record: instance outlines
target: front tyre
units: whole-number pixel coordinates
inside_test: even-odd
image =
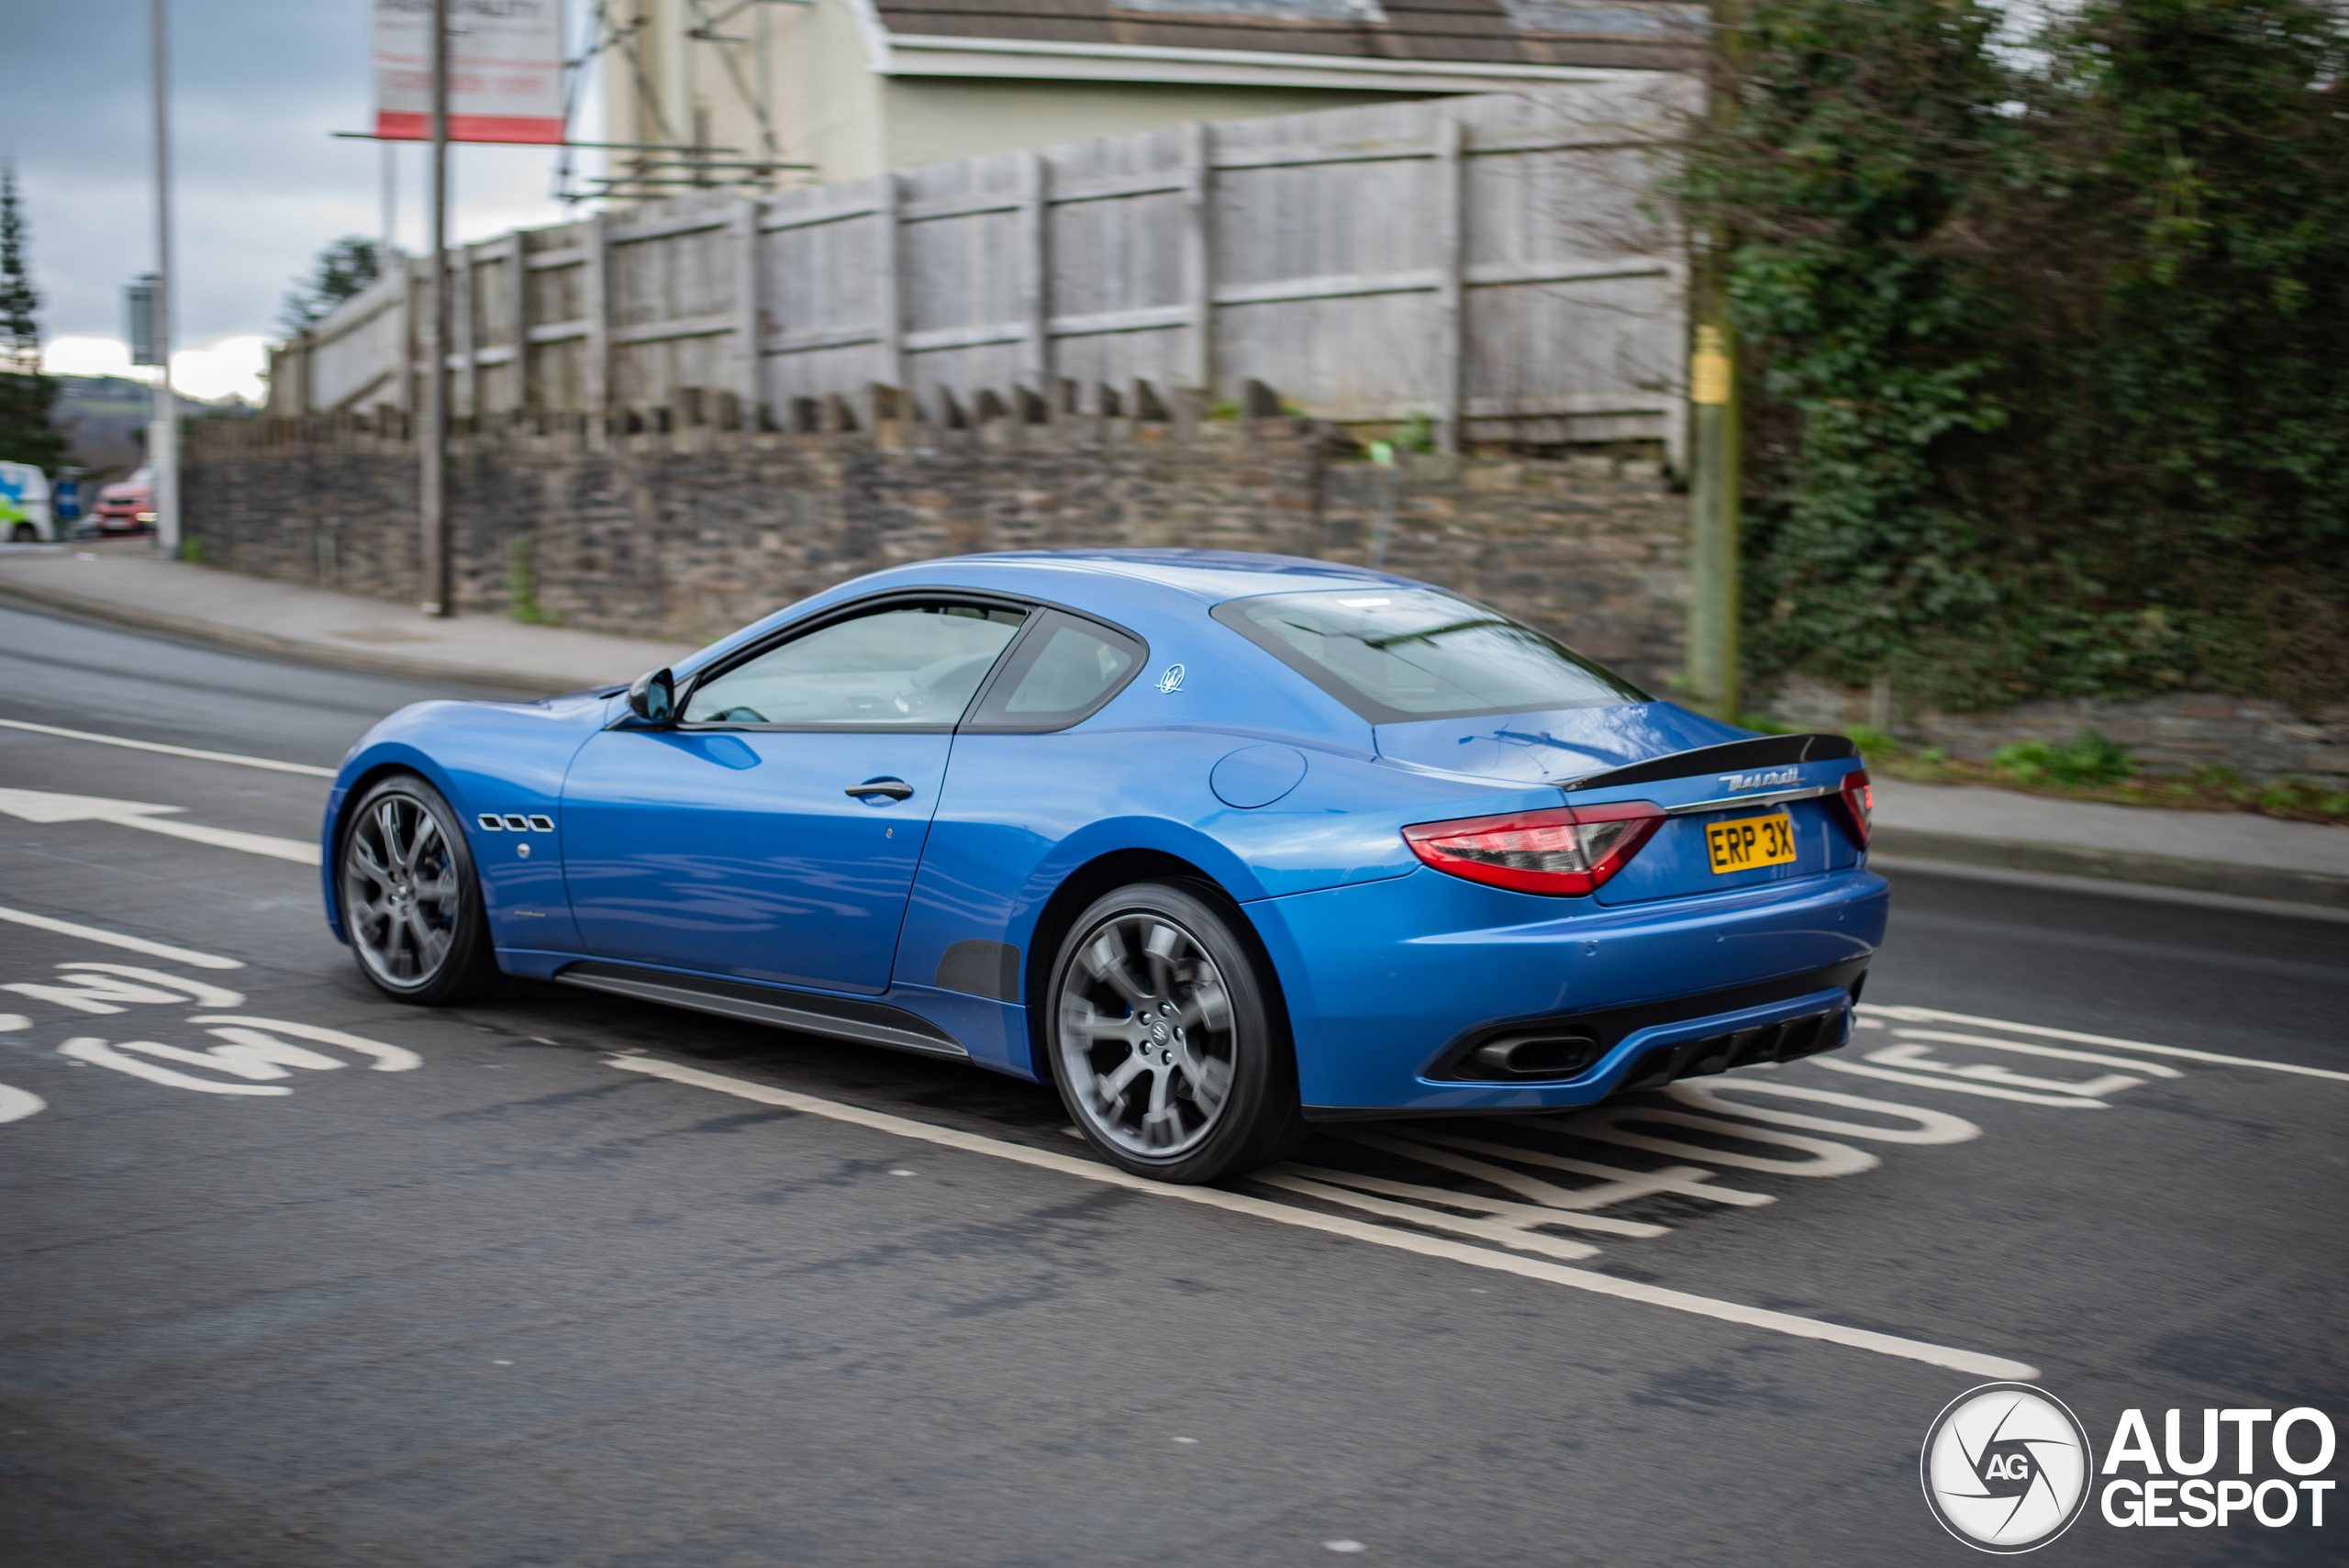
[[[1074,922],[1052,963],[1044,1026],[1056,1084],[1080,1131],[1114,1163],[1130,1172],[1175,1183],[1205,1183],[1280,1159],[1305,1136],[1292,1059],[1272,1006],[1259,963],[1234,929],[1238,916],[1197,889],[1149,882],[1120,889],[1096,901]]]
[[[456,814],[431,784],[411,773],[383,778],[346,814],[336,853],[342,926],[364,974],[378,989],[395,999],[422,1005],[446,1005],[476,997],[493,987],[498,976],[479,884]]]

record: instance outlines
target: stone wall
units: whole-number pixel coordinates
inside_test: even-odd
[[[2221,765],[2254,781],[2294,777],[2337,783],[2349,773],[2349,704],[2311,715],[2296,714],[2276,703],[2209,693],[2176,693],[2129,704],[2054,699],[2026,702],[2001,712],[1960,714],[1909,709],[1866,691],[1854,692],[1798,680],[1779,685],[1766,705],[1772,717],[1798,727],[1837,729],[1870,722],[1905,739],[1945,748],[1954,757],[1985,762],[2005,745],[2036,740],[2059,747],[2091,728],[2130,751],[2143,770],[2154,774],[2185,774],[2200,766]]]
[[[982,550],[1110,545],[1230,548],[1363,563],[1384,530],[1386,566],[1489,601],[1662,692],[1682,663],[1686,511],[1653,462],[1592,457],[1542,460],[1407,456],[1399,471],[1365,462],[1344,433],[1309,419],[1126,419],[1053,415],[1034,424],[1006,416],[962,430],[894,422],[804,434],[696,425],[605,436],[574,417],[541,414],[458,437],[452,456],[451,501],[459,609],[511,613],[601,631],[707,639],[848,577],[905,562]],[[417,598],[415,451],[392,415],[382,428],[349,417],[198,427],[184,470],[184,528],[212,565],[397,600]]]

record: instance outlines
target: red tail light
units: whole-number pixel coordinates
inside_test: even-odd
[[[1867,847],[1872,830],[1872,788],[1865,769],[1856,769],[1845,774],[1836,799],[1857,845],[1864,850]]]
[[[1659,806],[1642,801],[1553,808],[1406,827],[1402,831],[1415,854],[1427,864],[1453,875],[1520,892],[1553,895],[1588,895],[1618,873],[1665,819]]]

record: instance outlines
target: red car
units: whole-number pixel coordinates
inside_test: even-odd
[[[155,517],[150,470],[142,468],[123,481],[103,487],[87,520],[99,536],[132,534],[152,531]]]

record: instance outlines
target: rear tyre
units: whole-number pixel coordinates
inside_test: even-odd
[[[1203,1184],[1277,1160],[1294,1150],[1305,1136],[1291,1049],[1276,1016],[1260,962],[1238,931],[1239,915],[1208,889],[1159,882],[1128,885],[1094,902],[1072,924],[1052,967],[1044,1027],[1054,1081],[1078,1129],[1108,1159],[1126,1171],[1174,1183]]]
[[[337,850],[338,887],[343,928],[364,975],[379,991],[397,1000],[435,1006],[475,998],[494,989],[499,978],[479,884],[457,816],[433,785],[414,774],[395,774],[377,782],[346,815]]]
[[[35,526],[28,522],[20,522],[15,525],[11,532],[11,542],[19,543],[28,543],[39,542],[39,535]]]

